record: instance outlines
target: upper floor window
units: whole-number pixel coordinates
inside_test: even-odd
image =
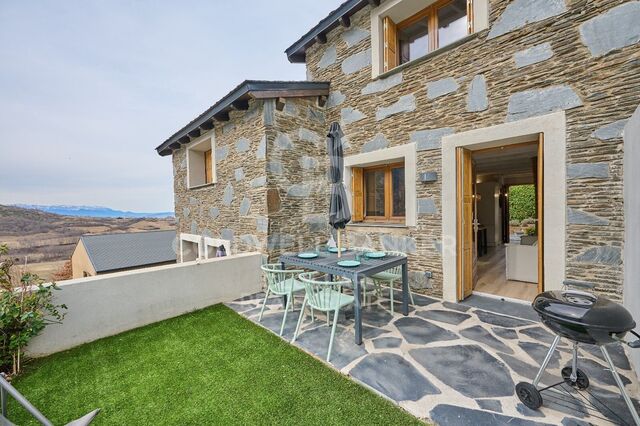
[[[394,22],[393,16],[389,15],[383,18],[384,53],[383,58],[383,73],[403,64],[409,62],[463,38],[473,32],[473,7],[472,0],[439,0],[400,22]]]
[[[209,184],[215,183],[215,164],[213,155],[214,149],[214,145],[212,141],[212,137],[208,137],[200,141],[195,141],[192,145],[187,148],[188,187],[192,188]]]

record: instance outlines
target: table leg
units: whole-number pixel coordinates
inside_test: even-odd
[[[355,342],[358,346],[362,344],[362,326],[361,313],[360,290],[360,282],[358,274],[354,274],[352,281],[354,285],[354,304],[355,326],[354,324],[355,332]]]
[[[402,312],[404,316],[407,316],[409,312],[408,306],[409,304],[409,294],[408,271],[408,263],[406,262],[402,264]]]

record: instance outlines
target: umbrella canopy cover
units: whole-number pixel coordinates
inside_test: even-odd
[[[329,223],[336,229],[343,229],[351,219],[351,215],[347,201],[347,197],[343,182],[343,171],[344,163],[342,141],[343,133],[338,123],[335,122],[331,124],[327,137],[327,148],[330,161],[329,172],[328,176],[331,184],[329,219]]]

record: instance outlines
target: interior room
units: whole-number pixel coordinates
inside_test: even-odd
[[[538,212],[537,194],[538,142],[533,142],[473,152],[473,160],[475,172],[475,208],[476,264],[474,293],[482,293],[512,299],[516,299],[530,302],[538,293],[538,247],[537,224]]]

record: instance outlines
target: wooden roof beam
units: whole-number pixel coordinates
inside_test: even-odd
[[[325,33],[319,33],[315,38],[317,43],[322,44],[326,44],[327,42],[327,38]]]
[[[380,0],[368,0],[369,5],[372,7],[378,7],[380,4]]]
[[[349,28],[351,25],[350,17],[346,15],[345,15],[341,17],[340,16],[339,21],[340,25],[345,28]]]
[[[228,111],[221,111],[216,114],[213,117],[215,121],[224,122],[229,121],[230,119]]]
[[[199,129],[202,131],[206,131],[210,130],[214,128],[214,124],[213,120],[207,120],[199,126]]]
[[[249,103],[247,99],[240,99],[234,102],[230,105],[236,110],[243,111],[245,111],[249,109]]]

